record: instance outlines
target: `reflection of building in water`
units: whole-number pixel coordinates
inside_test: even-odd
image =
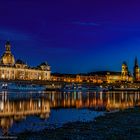
[[[50,67],[47,63],[43,63],[38,66],[34,68],[29,67],[28,65],[21,60],[17,60],[16,62],[14,56],[11,51],[11,46],[9,42],[7,42],[5,46],[5,50],[6,49],[2,56],[0,60],[0,79],[17,80],[49,80],[50,78]]]
[[[92,108],[96,110],[102,110],[102,109],[106,110],[123,109],[135,106],[136,105],[140,105],[140,93],[138,92],[133,93],[121,92],[116,93],[114,92],[109,92],[105,93],[101,92],[97,93],[96,92],[90,93],[75,93],[77,92],[71,93],[58,93],[56,94],[55,92],[47,95],[47,97],[50,101],[50,107],[53,108],[88,108]]]
[[[18,121],[26,118],[26,116],[31,115],[36,115],[43,119],[45,119],[49,117],[50,111],[50,106],[48,100],[46,99],[41,98],[37,99],[31,99],[33,98],[22,100],[5,100],[5,95],[1,95],[3,96],[0,96],[1,100],[0,101],[0,126],[2,127],[3,133],[3,134],[7,134],[8,132],[8,128],[11,127],[14,121]]]
[[[78,109],[82,108],[86,108],[100,111],[103,110],[107,110],[109,111],[117,109],[124,109],[138,105],[140,105],[140,92],[132,92],[134,93],[128,92],[105,92],[90,92],[84,93],[78,92],[71,93],[53,92],[49,92],[45,94],[41,95],[41,99],[40,97],[35,98],[31,97],[24,98],[26,97],[16,98],[8,97],[6,92],[0,96],[0,125],[2,128],[5,135],[8,133],[8,128],[12,125],[14,121],[18,121],[26,118],[26,116],[31,115],[36,115],[40,117],[41,118],[48,118],[50,113],[50,107],[51,109],[64,108],[78,108]]]

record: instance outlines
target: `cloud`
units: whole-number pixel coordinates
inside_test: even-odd
[[[100,25],[94,22],[85,22],[77,21],[72,23],[75,24],[83,26],[98,26]]]
[[[22,40],[23,41],[32,39],[30,38],[32,37],[28,34],[19,32],[19,31],[8,29],[0,28],[0,40],[4,40],[2,41],[8,40],[21,41]]]

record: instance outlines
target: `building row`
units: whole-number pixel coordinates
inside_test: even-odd
[[[51,70],[49,65],[45,62],[44,62],[39,65],[35,67],[31,67],[28,65],[23,61],[15,58],[11,51],[11,47],[10,42],[6,42],[5,47],[5,51],[1,57],[0,60],[0,80],[6,79],[7,80],[38,80],[42,81],[49,80],[53,81],[70,82],[81,82],[100,83],[108,83],[127,82],[140,82],[140,69],[139,67],[137,58],[136,58],[134,63],[133,76],[129,71],[128,66],[126,62],[123,62],[122,66],[122,70],[119,72],[112,72],[106,71],[98,72],[94,72],[86,74],[52,74],[51,76]]]
[[[11,47],[10,42],[6,42],[5,47],[5,52],[3,54],[0,59],[0,80],[4,79],[9,80],[50,80],[51,72],[50,67],[46,62],[42,63],[36,67],[31,67],[28,65],[23,61],[18,59],[16,60],[14,56],[11,51]]]
[[[128,66],[126,62],[123,62],[121,71],[119,72],[102,71],[98,72],[94,72],[86,74],[73,74],[75,75],[67,74],[52,74],[51,79],[52,81],[56,81],[71,82],[84,82],[97,83],[101,84],[99,83],[115,83],[128,82],[132,83],[133,82],[140,82],[140,69],[138,65],[138,61],[136,57],[134,65],[133,76],[129,71]]]

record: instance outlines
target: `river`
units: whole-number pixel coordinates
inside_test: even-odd
[[[99,116],[104,114],[105,112],[109,112],[118,110],[122,110],[140,105],[140,92],[129,92],[125,91],[121,92],[110,92],[112,91],[106,92],[71,92],[71,93],[51,91],[39,92],[12,92],[2,91],[0,94],[0,135],[3,136],[10,135],[14,135],[25,132],[32,131],[30,132],[40,131],[47,128],[52,129],[60,127],[64,124],[69,122],[84,121],[90,121]]]

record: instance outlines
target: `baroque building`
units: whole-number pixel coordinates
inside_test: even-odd
[[[124,63],[123,61],[122,68],[121,72],[108,72],[107,77],[107,83],[115,83],[128,82],[132,82],[133,80],[133,78],[128,69],[127,63],[125,61]]]
[[[5,47],[5,52],[3,54],[0,59],[0,79],[11,80],[50,80],[50,75],[51,71],[50,70],[50,66],[46,63],[41,63],[39,66],[32,68],[26,64],[26,63],[21,60],[15,60],[14,56],[11,51],[11,47],[10,42],[6,42]]]
[[[126,62],[123,62],[122,66],[121,79],[123,81],[128,81],[129,75],[128,67]]]

